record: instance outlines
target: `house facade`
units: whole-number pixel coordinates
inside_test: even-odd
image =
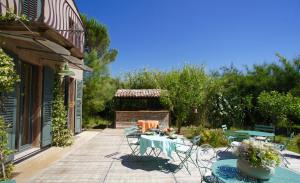
[[[29,21],[16,20],[12,21],[0,21],[0,46],[7,54],[13,58],[15,63],[17,72],[20,77],[20,81],[17,85],[14,92],[6,95],[6,99],[4,105],[4,110],[0,115],[4,116],[5,122],[10,124],[9,135],[9,145],[11,149],[15,150],[15,158],[27,151],[31,153],[33,148],[39,150],[51,145],[51,123],[54,76],[56,67],[68,66],[73,75],[64,77],[65,104],[68,109],[68,126],[75,134],[81,132],[82,108],[82,102],[83,72],[85,68],[83,61],[84,31],[83,24],[76,6],[73,0],[0,0],[0,14],[3,16],[10,12],[19,16],[25,15]]]

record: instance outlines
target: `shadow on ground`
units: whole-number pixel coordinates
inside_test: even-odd
[[[284,153],[283,156],[286,157],[294,159],[300,159],[300,156],[299,155],[291,154]]]
[[[169,159],[161,158],[163,157],[144,156],[136,156],[128,155],[124,155],[118,158],[118,160],[120,160],[123,166],[124,166],[133,170],[137,170],[138,169],[146,171],[160,171],[166,173],[175,173],[180,169],[179,165],[175,164],[169,162]]]

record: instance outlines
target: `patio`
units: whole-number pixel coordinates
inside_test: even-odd
[[[31,177],[30,182],[42,183],[59,182],[140,182],[201,182],[201,176],[196,168],[193,169],[190,176],[184,168],[178,171],[175,171],[179,163],[176,159],[176,155],[174,153],[175,162],[172,162],[165,164],[168,160],[167,158],[160,158],[158,163],[155,158],[148,157],[144,157],[140,159],[136,159],[127,155],[131,152],[124,136],[122,129],[106,129],[101,132],[99,132],[93,137],[83,143],[49,166],[39,173]],[[300,155],[286,151],[287,158],[291,163],[290,168],[300,173]],[[220,158],[225,159],[231,157],[231,153],[221,153]]]

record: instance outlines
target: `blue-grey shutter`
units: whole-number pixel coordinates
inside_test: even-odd
[[[76,96],[75,94],[76,99],[75,116],[75,133],[79,133],[81,132],[82,116],[82,103],[83,87],[83,81],[80,81],[76,80]]]
[[[45,67],[44,67],[43,86],[43,102],[42,121],[42,142],[41,146],[44,147],[50,145],[52,140],[51,132],[52,116],[52,106],[53,94],[54,76],[54,72],[51,68]]]
[[[9,127],[7,131],[8,133],[8,145],[11,150],[14,150],[15,148],[15,144],[16,122],[16,118],[17,102],[16,93],[15,91],[9,94],[5,94],[4,100],[3,111],[0,112],[0,114],[4,119],[5,123],[9,125]],[[13,154],[8,158],[11,160],[13,159]]]
[[[21,13],[22,13],[27,16],[28,19],[31,20],[38,20],[41,16],[42,4],[42,0],[23,0],[22,6],[23,4],[23,9]]]

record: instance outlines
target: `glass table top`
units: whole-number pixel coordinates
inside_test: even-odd
[[[277,167],[275,170],[275,174],[273,177],[266,181],[248,178],[241,175],[238,170],[236,166],[237,159],[229,159],[225,160],[220,160],[214,163],[212,167],[212,173],[218,180],[218,181],[226,183],[261,183],[259,182],[268,183],[300,183],[300,174],[297,173],[290,170],[286,168]]]

